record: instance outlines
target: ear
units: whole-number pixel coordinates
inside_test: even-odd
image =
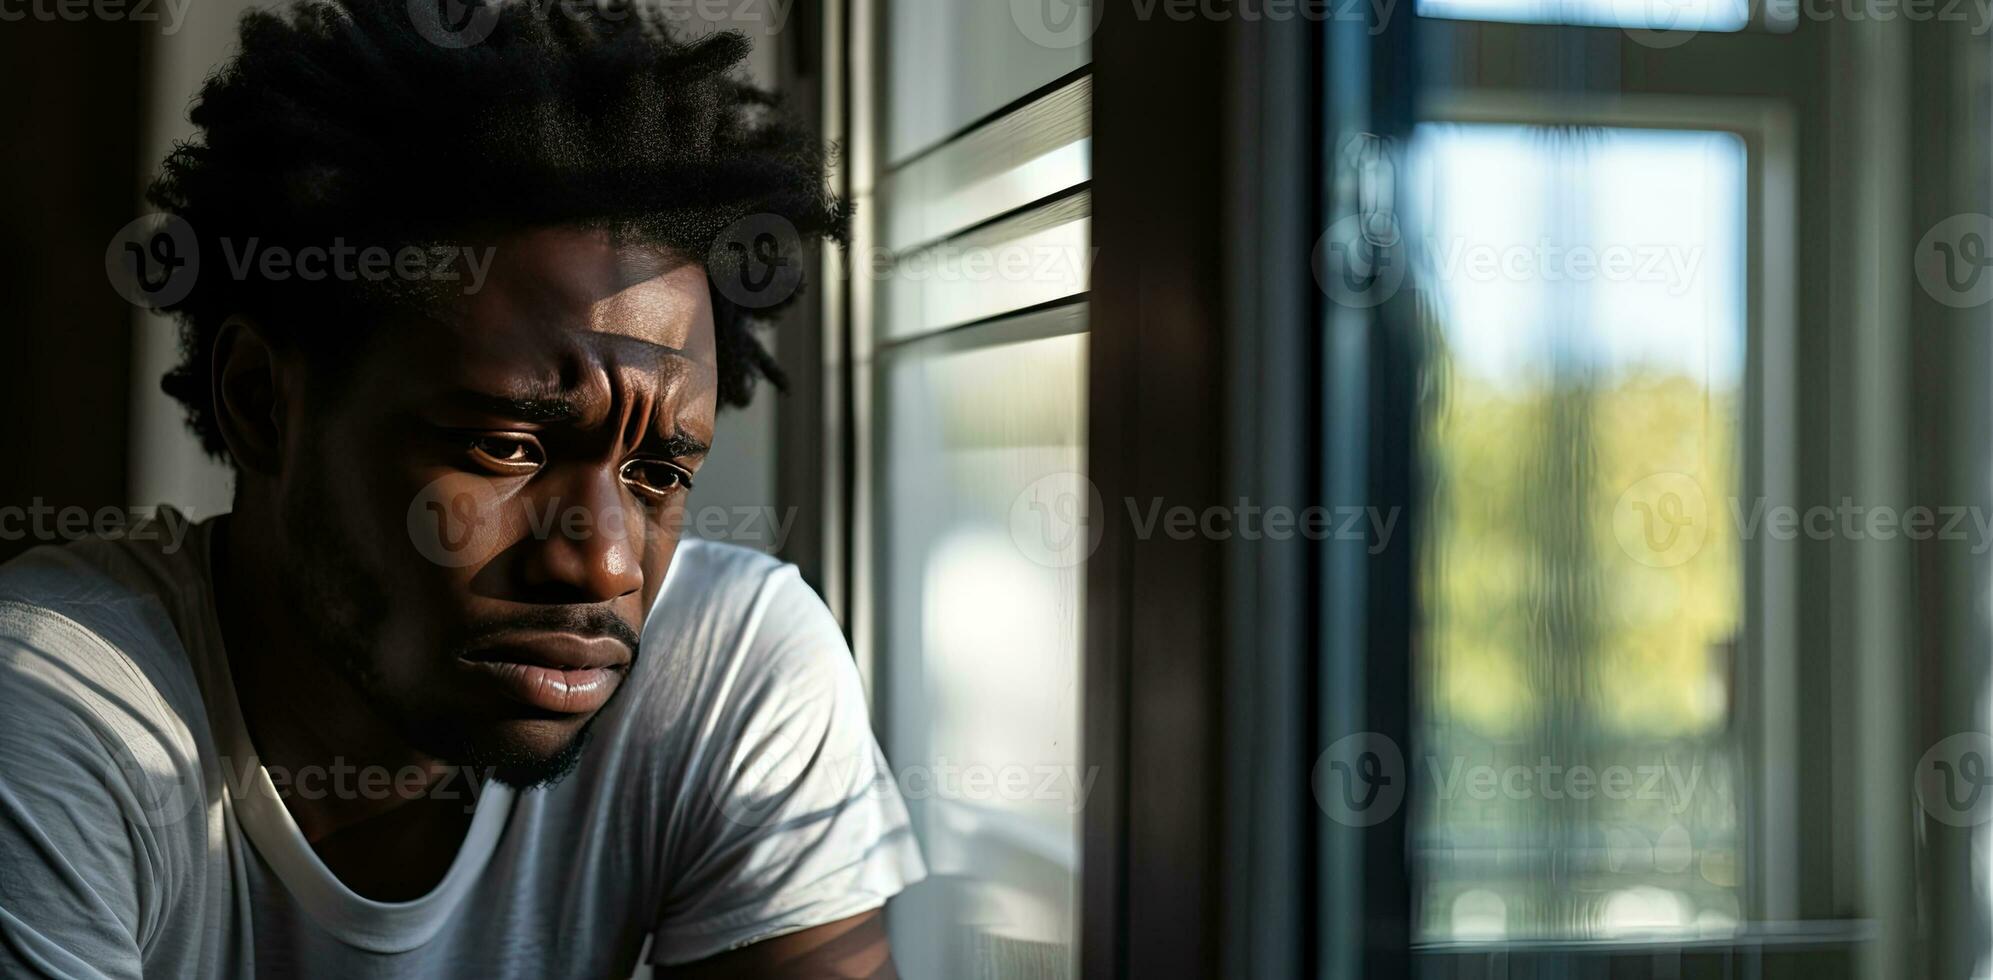
[[[248,319],[238,316],[227,319],[218,332],[212,355],[213,402],[219,428],[238,466],[248,472],[275,473],[280,467],[282,457],[284,405],[283,386],[277,354],[258,326]]]

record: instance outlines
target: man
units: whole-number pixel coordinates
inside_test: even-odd
[[[135,269],[181,323],[186,360],[165,381],[204,444],[236,467],[234,511],[180,535],[144,527],[125,538],[37,549],[0,570],[0,977],[628,977],[646,957],[666,976],[891,976],[881,906],[925,871],[868,724],[857,675],[834,620],[792,568],[743,548],[679,540],[686,496],[711,448],[717,406],[744,403],[757,376],[775,372],[746,321],[786,297],[753,294],[781,272],[729,263],[797,261],[730,238],[742,224],[837,239],[845,221],[812,138],[771,118],[766,97],[734,78],[747,42],[731,34],[683,44],[622,1],[589,10],[520,3],[471,10],[479,36],[444,37],[402,3],[312,0],[286,16],[246,16],[238,57],[208,83],[192,114],[201,138],[174,151],[151,195],[195,248],[140,249],[191,280]]]

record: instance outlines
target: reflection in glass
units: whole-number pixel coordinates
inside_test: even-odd
[[[1466,20],[1564,24],[1647,29],[1659,31],[1740,31],[1750,22],[1749,0],[1417,0],[1416,11],[1421,16]]]
[[[1085,66],[1089,59],[1088,5],[1055,0],[900,0],[884,5],[886,99],[891,107],[882,133],[886,163],[896,166],[967,128],[984,117]],[[1076,11],[1083,21],[1071,22]]]
[[[1745,159],[1741,142],[1726,133],[1437,124],[1420,128],[1413,186],[1427,193],[1421,303],[1435,346],[1424,439],[1431,482],[1430,527],[1420,558],[1421,624],[1415,671],[1422,712],[1413,766],[1419,934],[1428,941],[1726,934],[1741,920],[1740,760],[1732,730],[1733,659],[1743,614],[1738,469],[1746,320]]]
[[[886,442],[878,529],[884,545],[879,585],[884,618],[886,749],[901,781],[932,876],[890,905],[896,960],[906,976],[1070,976],[1074,970],[1079,814],[1094,782],[1079,764],[1080,584],[1091,539],[1085,533],[1091,507],[1084,478],[1085,335],[1044,329],[1076,330],[1085,323],[1083,305],[980,328],[972,337],[944,335],[895,347],[883,356]]]

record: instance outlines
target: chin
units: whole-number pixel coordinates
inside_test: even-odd
[[[478,725],[467,731],[460,729],[451,751],[438,754],[454,763],[470,767],[490,777],[520,790],[554,785],[575,769],[587,744],[594,715],[581,719],[536,719],[512,720]]]

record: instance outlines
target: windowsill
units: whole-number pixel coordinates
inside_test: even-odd
[[[1754,924],[1728,936],[1650,936],[1609,939],[1525,939],[1439,941],[1414,944],[1414,954],[1421,958],[1445,958],[1502,955],[1582,957],[1644,955],[1807,952],[1851,949],[1874,939],[1878,928],[1873,920],[1813,920]]]

